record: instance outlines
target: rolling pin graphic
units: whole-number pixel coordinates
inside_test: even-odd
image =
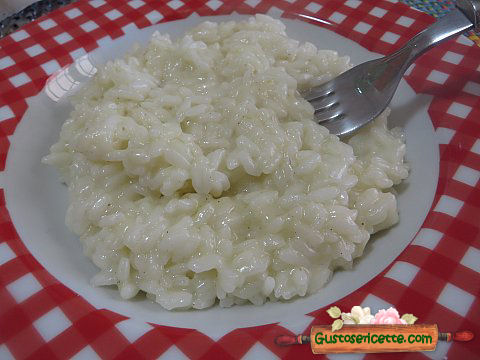
[[[448,342],[453,341],[465,342],[473,339],[474,335],[471,331],[466,330],[462,331],[441,333],[435,324],[417,324],[413,325],[344,325],[341,329],[334,332],[331,329],[331,325],[319,326],[313,326],[310,335],[280,335],[275,338],[275,343],[280,346],[285,346],[306,344],[310,343],[313,353],[317,354],[334,353],[368,353],[391,352],[434,351],[438,341],[444,341]]]

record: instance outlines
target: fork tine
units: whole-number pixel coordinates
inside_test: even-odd
[[[337,107],[333,109],[317,113],[315,113],[315,121],[318,123],[329,121],[342,119],[345,115],[340,107]]]
[[[305,100],[310,101],[327,97],[333,95],[335,92],[333,86],[334,85],[330,82],[327,83],[314,88],[308,93],[304,96]]]
[[[324,98],[312,100],[311,103],[315,110],[315,113],[321,112],[332,109],[338,106],[340,104],[339,103],[336,97],[324,97]]]

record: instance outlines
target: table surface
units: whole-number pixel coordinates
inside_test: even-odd
[[[40,1],[24,0],[0,0],[0,38],[16,30],[25,24],[61,6],[71,3],[73,0],[44,0]],[[434,16],[441,16],[445,14],[453,8],[455,1],[447,0],[400,0],[403,2],[417,9]]]

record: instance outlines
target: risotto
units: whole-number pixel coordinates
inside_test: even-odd
[[[372,233],[393,226],[398,220],[396,200],[392,187],[408,176],[408,166],[404,163],[405,143],[400,132],[388,130],[385,113],[345,143],[313,121],[313,107],[299,95],[313,86],[327,81],[350,67],[348,58],[287,37],[283,23],[264,15],[258,15],[245,21],[220,23],[204,22],[176,41],[156,32],[146,48],[137,48],[123,58],[107,63],[73,99],[74,110],[62,127],[60,138],[43,161],[58,168],[69,189],[69,205],[66,217],[66,225],[81,238],[85,253],[101,271],[91,281],[95,286],[116,285],[122,298],[130,299],[141,290],[165,309],[206,308],[218,303],[225,307],[248,302],[259,305],[267,301],[285,300],[317,292],[329,279],[336,268],[349,268],[355,258],[360,257]]]

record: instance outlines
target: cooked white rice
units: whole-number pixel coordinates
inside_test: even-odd
[[[221,307],[248,302],[256,304],[315,293],[329,280],[334,269],[351,266],[353,259],[360,256],[372,233],[390,227],[398,221],[396,198],[390,189],[408,176],[408,167],[404,163],[405,145],[401,134],[387,130],[385,113],[346,144],[312,121],[314,109],[298,93],[328,80],[349,68],[349,59],[329,50],[317,50],[315,46],[288,38],[283,23],[262,14],[244,21],[220,23],[204,22],[173,43],[168,35],[154,34],[148,46],[105,65],[73,101],[75,109],[62,127],[60,138],[43,161],[58,168],[69,188],[70,202],[66,216],[67,226],[81,238],[87,256],[101,269],[91,282],[95,285],[117,285],[122,298],[131,299],[141,290],[166,309],[211,307],[218,298]]]

